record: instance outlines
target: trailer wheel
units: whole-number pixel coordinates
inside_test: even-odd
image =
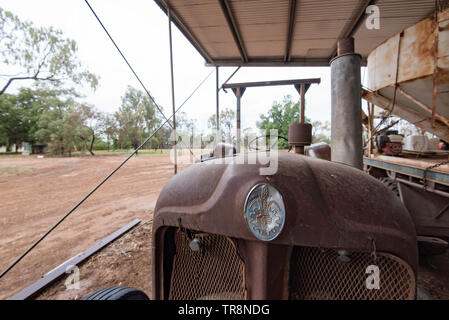
[[[90,294],[83,298],[83,300],[149,300],[148,296],[142,291],[131,287],[121,286],[114,286],[100,289]]]
[[[387,177],[382,177],[377,179],[381,182],[389,189],[398,197],[400,197],[397,182]]]

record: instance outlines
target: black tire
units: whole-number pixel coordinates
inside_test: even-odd
[[[398,197],[400,197],[397,182],[387,177],[382,177],[377,179],[381,182]]]
[[[83,300],[149,300],[148,296],[142,291],[131,287],[121,286],[114,286],[100,289],[90,294],[83,298]]]

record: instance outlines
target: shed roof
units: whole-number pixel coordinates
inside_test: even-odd
[[[365,61],[369,53],[380,44],[393,35],[425,18],[435,10],[435,0],[339,0],[327,1],[305,0],[154,0],[166,12],[169,7],[173,21],[181,31],[205,59],[207,64],[219,66],[327,66],[336,53],[337,39],[354,36],[356,52],[360,53]],[[366,8],[371,5],[377,5],[380,10],[380,29],[368,29],[364,23],[367,17]]]

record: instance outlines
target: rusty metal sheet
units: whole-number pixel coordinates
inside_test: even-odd
[[[398,82],[400,83],[433,75],[434,63],[433,47],[436,40],[435,33],[435,25],[432,18],[428,18],[411,27],[404,30],[402,38],[399,33],[386,41],[381,45],[371,52],[368,58],[368,87],[375,91],[388,86],[394,85],[396,80],[396,68],[398,67]],[[441,43],[440,47],[440,56],[449,56],[449,46],[444,47]],[[400,55],[399,64],[397,67],[398,54]],[[439,32],[445,35],[445,30]]]
[[[437,120],[434,127],[432,126],[431,117],[427,114],[423,112],[413,109],[408,105],[399,104],[397,100],[393,108],[392,97],[389,98],[383,95],[378,92],[371,92],[366,90],[362,90],[362,98],[368,101],[385,110],[392,110],[392,114],[408,121],[427,132],[429,132],[446,141],[449,141],[449,127],[443,123],[442,123]],[[440,109],[437,110],[440,112]]]
[[[449,8],[435,17],[435,14],[393,36],[373,51],[368,58],[368,89],[371,93],[365,93],[364,98],[382,108],[388,110],[392,110],[394,114],[434,134],[442,139],[448,139],[446,131],[449,125]],[[397,104],[393,107],[394,98]],[[443,126],[436,125],[437,122]]]
[[[417,262],[416,242],[414,227],[409,215],[398,198],[393,195],[380,182],[361,171],[345,165],[284,152],[279,152],[277,173],[271,176],[260,176],[259,169],[263,164],[219,164],[223,159],[213,160],[193,165],[172,178],[163,189],[156,204],[154,223],[154,238],[160,229],[166,226],[182,227],[240,239],[257,240],[247,227],[244,216],[244,205],[247,194],[255,184],[268,182],[281,192],[285,202],[286,214],[285,228],[272,244],[328,247],[371,251],[373,247],[371,239],[376,239],[376,249],[397,255],[415,267]],[[232,159],[240,161],[248,154],[242,154]]]
[[[399,182],[399,190],[404,203],[411,215],[415,224],[418,236],[419,235],[449,238],[449,212],[443,213],[440,218],[436,219],[440,212],[448,206],[448,199],[446,198],[430,192],[424,192],[422,189],[409,186]]]

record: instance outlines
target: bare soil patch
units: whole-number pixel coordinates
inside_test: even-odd
[[[173,167],[167,155],[134,157],[26,257],[12,270],[0,280],[0,299],[8,298],[40,278],[43,275],[71,257],[85,250],[111,233],[130,222],[133,218],[140,218],[144,222],[152,219],[153,210],[160,191],[173,174]],[[124,155],[106,156],[39,159],[35,156],[23,157],[0,157],[0,269],[3,270],[83,197],[124,159]],[[138,232],[148,232],[145,227]],[[113,249],[102,250],[102,254]],[[121,254],[125,258],[133,259],[126,256]]]

